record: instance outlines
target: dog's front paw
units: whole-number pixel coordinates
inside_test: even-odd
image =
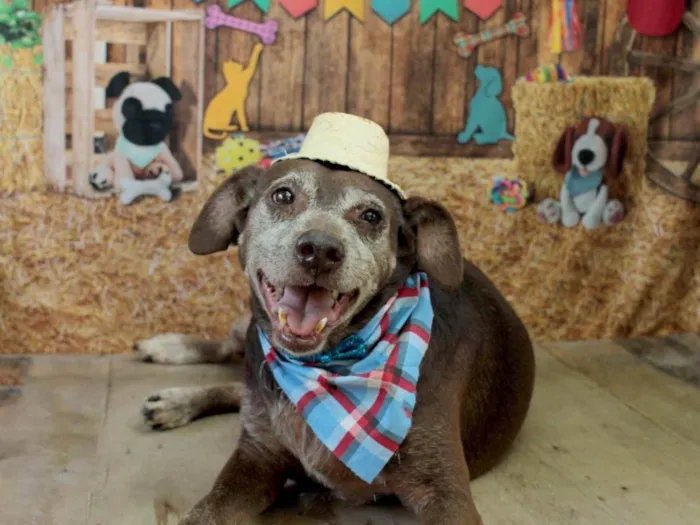
[[[142,408],[142,414],[147,425],[156,430],[168,430],[183,426],[187,424],[200,414],[199,403],[201,397],[202,387],[175,387],[162,390],[154,393],[148,397]]]
[[[259,525],[260,521],[247,513],[228,511],[221,506],[209,502],[209,497],[206,497],[189,511],[182,520],[178,522],[178,525]]]
[[[569,228],[576,226],[580,220],[580,215],[576,212],[563,212],[561,221],[563,226]]]
[[[540,203],[537,207],[537,215],[540,220],[548,224],[555,224],[559,222],[561,218],[561,204],[551,198],[547,198]]]
[[[609,226],[613,226],[619,224],[623,220],[625,211],[622,203],[618,200],[610,200],[607,204],[603,212],[603,221],[605,225]]]
[[[166,333],[135,343],[132,348],[143,361],[164,364],[188,364],[195,363],[199,361],[197,352],[192,349],[191,342],[191,338],[182,334]]]

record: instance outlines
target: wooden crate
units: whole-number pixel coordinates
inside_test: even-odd
[[[204,15],[201,10],[157,10],[96,4],[94,0],[78,0],[71,4],[52,7],[46,14],[44,20],[44,99],[45,175],[49,186],[58,191],[66,191],[87,197],[102,197],[88,183],[88,173],[97,166],[104,156],[93,152],[95,133],[104,133],[107,143],[114,143],[117,133],[112,121],[111,109],[95,109],[94,87],[106,87],[113,75],[121,71],[130,71],[133,80],[170,76],[183,93],[183,100],[177,103],[173,130],[170,136],[170,147],[186,174],[181,188],[186,191],[194,188],[201,163],[202,147],[201,125],[204,99]],[[124,45],[136,50],[135,61],[95,63],[95,42]],[[192,45],[173,62],[172,41],[174,24],[182,24],[183,32]]]

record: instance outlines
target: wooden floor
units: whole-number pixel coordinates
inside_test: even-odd
[[[639,356],[628,350],[630,343],[596,342],[544,345],[537,348],[537,381],[532,410],[516,446],[500,466],[472,484],[476,500],[486,525],[698,525],[700,512],[700,390],[689,377],[676,377],[652,366],[650,343],[635,343]],[[169,433],[148,432],[140,420],[140,404],[151,391],[169,386],[221,382],[241,372],[216,366],[168,367],[138,363],[125,356],[35,356],[19,399],[0,408],[0,506],[3,525],[173,525],[184,510],[205,493],[233,447],[238,431],[238,415],[224,415],[203,420]],[[397,507],[351,509],[306,498],[267,514],[267,525],[416,525],[412,517]],[[666,345],[680,344],[679,354],[693,362],[694,349],[700,349],[699,336],[686,336]]]

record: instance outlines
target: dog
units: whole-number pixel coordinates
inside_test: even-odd
[[[112,110],[113,122],[119,133],[115,150],[107,154],[105,159],[88,177],[89,183],[96,192],[112,192],[121,189],[120,181],[127,179],[154,179],[165,172],[174,183],[181,182],[184,176],[181,167],[172,154],[165,141],[171,130],[174,116],[173,104],[182,98],[180,91],[168,77],[162,77],[149,81],[131,83],[129,72],[119,72],[111,79],[106,88],[106,97],[117,98]]]
[[[474,71],[475,78],[479,81],[479,86],[469,105],[469,116],[464,130],[458,136],[458,142],[464,144],[468,142],[473,138],[476,144],[494,144],[501,140],[514,140],[513,136],[507,131],[508,122],[506,113],[503,104],[498,98],[501,94],[503,89],[501,74],[497,69],[489,66],[478,65]]]
[[[250,313],[235,321],[225,342],[208,341],[177,334],[165,334],[137,343],[133,348],[143,360],[161,363],[244,362],[246,372],[244,384],[168,389],[150,395],[142,409],[146,422],[156,429],[174,428],[208,413],[241,410],[242,432],[235,450],[210,492],[188,512],[179,525],[241,525],[259,522],[257,517],[275,502],[289,479],[302,485],[316,482],[344,500],[361,505],[381,497],[396,497],[426,525],[482,525],[482,520],[470,493],[470,481],[487,472],[501,460],[517,436],[526,417],[533,392],[535,361],[529,334],[517,314],[489,279],[462,256],[457,228],[449,212],[439,203],[418,197],[407,197],[393,184],[343,164],[309,159],[328,152],[353,151],[348,147],[318,149],[318,155],[305,153],[280,159],[265,170],[257,166],[246,167],[222,183],[206,201],[190,232],[189,247],[194,254],[207,255],[237,246],[240,262],[251,290]],[[354,121],[342,121],[336,126],[320,126],[306,137],[329,135],[329,144],[335,144],[334,131],[350,133]],[[356,397],[358,390],[345,390],[347,381],[376,391],[376,397]],[[410,310],[410,321],[398,336],[392,330],[393,322]],[[339,402],[346,411],[338,424],[327,401]],[[366,349],[368,327],[385,335]],[[336,449],[329,448],[326,432],[339,439]],[[360,165],[359,153],[346,156]],[[368,138],[376,151],[380,141]],[[396,421],[387,423],[385,409]]]
[[[618,224],[624,218],[624,206],[618,197],[624,195],[624,187],[620,176],[628,146],[627,131],[621,126],[599,117],[591,117],[583,120],[576,126],[569,126],[562,134],[553,153],[553,165],[556,171],[565,175],[565,180],[560,191],[559,203],[551,199],[545,199],[538,207],[538,214],[541,219],[552,224],[561,221],[565,227],[572,227],[581,222],[586,229],[591,230],[598,228],[602,223],[608,226]]]

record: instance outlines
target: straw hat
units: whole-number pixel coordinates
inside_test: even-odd
[[[381,127],[373,121],[357,116],[345,113],[332,112],[320,114],[314,119],[298,153],[290,154],[274,162],[291,159],[306,159],[333,163],[367,175],[383,184],[396,193],[404,201],[407,196],[402,189],[388,179],[389,138]]]

